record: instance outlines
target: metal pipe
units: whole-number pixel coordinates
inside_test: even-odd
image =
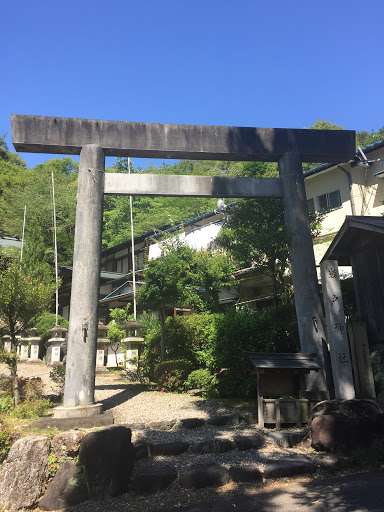
[[[338,164],[338,168],[344,172],[346,174],[348,182],[349,187],[350,197],[351,207],[352,215],[356,216],[356,209],[353,195],[352,190],[353,181],[352,183],[352,177],[349,171],[346,170],[342,165]]]

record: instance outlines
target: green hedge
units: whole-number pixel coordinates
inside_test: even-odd
[[[273,352],[298,352],[300,348],[294,304],[289,304],[279,307],[277,318],[273,308],[257,311],[239,311],[231,310],[221,314],[202,313],[167,319],[165,327],[165,344],[168,361],[186,360],[193,366],[189,372],[195,369],[208,369],[211,375],[223,368],[228,368],[219,379],[218,389],[223,397],[230,396],[248,397],[255,395],[256,379],[250,370],[245,370],[245,362],[244,351]],[[142,371],[149,380],[158,382],[154,372],[160,362],[160,327],[157,319],[149,317],[148,326],[144,333],[145,339],[140,359]],[[173,389],[181,390],[182,385],[178,382]],[[160,386],[169,390],[169,386]]]
[[[184,389],[184,383],[193,369],[193,364],[186,360],[175,360],[171,361],[165,361],[157,365],[154,372],[155,382],[157,383],[159,391],[175,391],[182,392]]]

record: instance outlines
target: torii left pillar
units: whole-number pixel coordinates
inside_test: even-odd
[[[82,147],[80,156],[73,266],[72,288],[71,295],[65,385],[63,406],[57,407],[54,412],[54,418],[88,417],[101,414],[103,410],[102,404],[95,404],[94,398],[96,348],[97,344],[98,306],[101,252],[105,159],[104,150],[100,145],[90,144]]]

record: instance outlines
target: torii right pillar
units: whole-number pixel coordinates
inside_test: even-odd
[[[310,398],[316,400],[329,399],[329,386],[330,386],[325,328],[314,255],[302,166],[300,154],[295,152],[283,154],[279,161],[279,171],[282,188],[286,223],[291,233],[290,249],[291,259],[291,269],[295,303],[301,347],[302,353],[317,353],[315,360],[321,369],[317,372],[309,372],[306,381],[306,388]]]

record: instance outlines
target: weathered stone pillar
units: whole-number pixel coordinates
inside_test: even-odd
[[[325,359],[323,347],[326,343],[325,329],[313,248],[302,166],[300,153],[284,153],[279,162],[279,172],[282,186],[286,224],[290,230],[291,234],[290,250],[291,258],[291,268],[295,303],[301,347],[303,353],[317,353],[317,357],[313,360],[321,367],[319,371],[308,374],[306,381],[308,391],[314,392],[318,399],[324,398],[327,387],[325,369]]]
[[[80,155],[74,253],[67,354],[65,388],[64,393],[64,405],[55,409],[55,417],[91,416],[102,412],[102,404],[94,404],[94,394],[96,351],[96,343],[98,332],[98,307],[101,249],[104,183],[105,157],[103,147],[93,144],[83,146]]]
[[[326,260],[321,263],[321,274],[323,295],[327,325],[328,341],[329,341],[332,366],[332,370],[335,394],[335,399],[341,399],[350,400],[355,398],[355,390],[353,378],[351,360],[348,342],[343,302],[338,267],[338,262],[334,260]]]

